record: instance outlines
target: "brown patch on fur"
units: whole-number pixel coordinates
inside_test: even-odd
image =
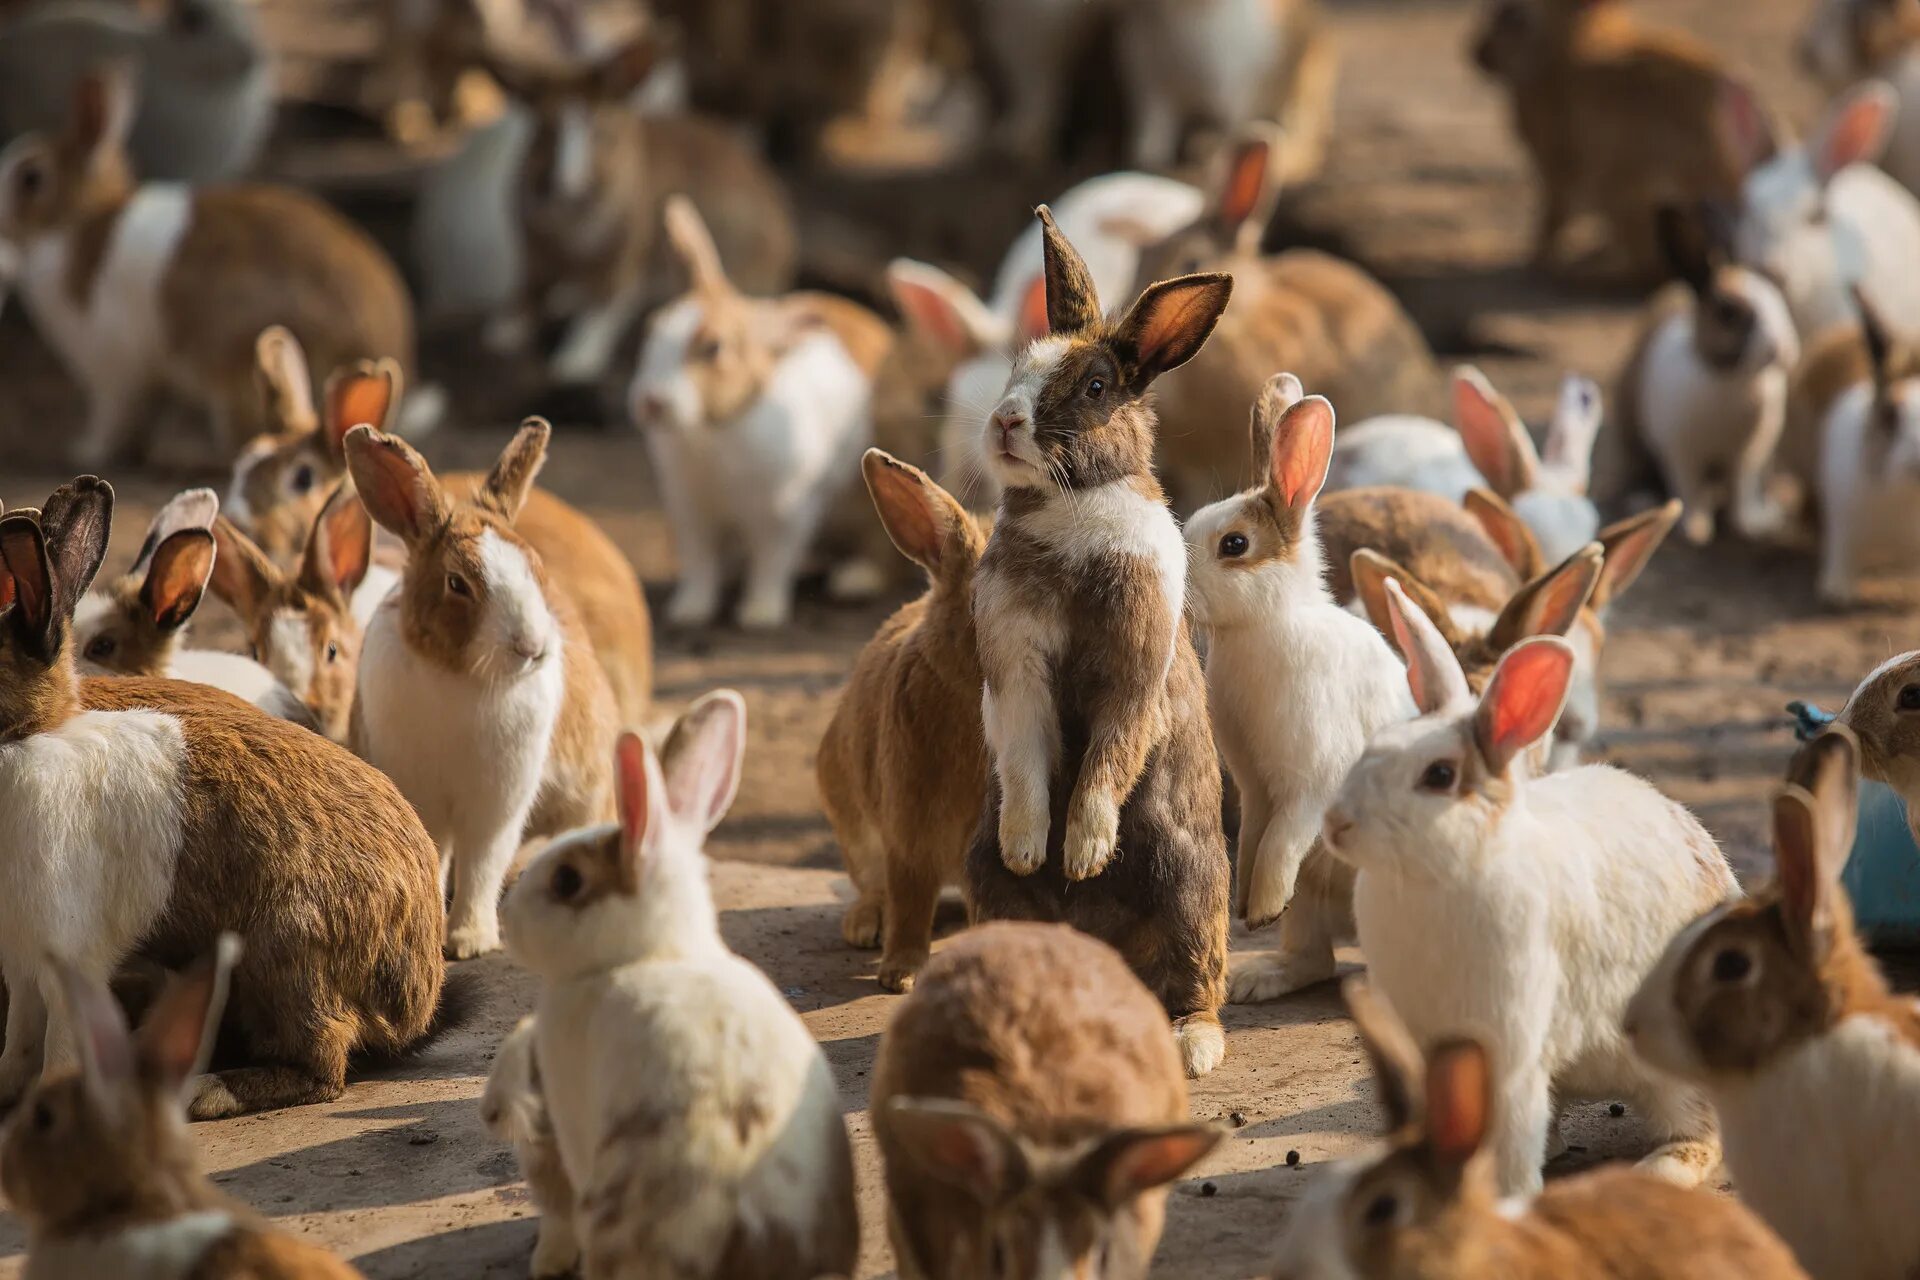
[[[142,600],[145,577],[128,574],[94,591],[108,599],[111,620],[97,628],[78,656],[108,672],[123,675],[165,676],[181,639],[179,629],[160,629]]]
[[[1520,587],[1522,581],[1480,524],[1460,507],[1437,495],[1383,486],[1323,494],[1317,505],[1317,524],[1327,560],[1330,588],[1339,604],[1349,604],[1356,595],[1349,567],[1353,551],[1368,547],[1403,566],[1449,605],[1465,605],[1496,611],[1502,608]]]
[[[623,856],[621,832],[615,828],[595,838],[569,840],[549,871],[548,896],[556,902],[578,912],[612,895],[632,896],[636,892],[635,865]]]

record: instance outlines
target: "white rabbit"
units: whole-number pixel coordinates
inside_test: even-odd
[[[774,984],[723,942],[708,882],[703,840],[728,809],[738,784],[745,733],[744,702],[724,690],[700,701],[688,714],[669,777],[638,734],[624,733],[615,748],[620,821],[563,835],[537,858],[509,891],[503,911],[510,952],[544,981],[536,1013],[534,1055],[566,1172],[587,1211],[575,1216],[587,1275],[636,1279],[667,1274],[705,1280],[766,1280],[853,1272],[858,1250],[851,1150],[833,1077],[817,1043]]]
[[[1914,516],[1920,497],[1920,379],[1912,340],[1898,340],[1880,318],[1877,307],[1860,298],[1861,330],[1872,376],[1837,396],[1820,429],[1818,485],[1822,528],[1818,593],[1826,602],[1842,606],[1856,599],[1860,577],[1871,571],[1909,572],[1920,543]]]
[[[1713,1174],[1720,1156],[1711,1113],[1698,1093],[1646,1068],[1632,1056],[1620,1027],[1625,1005],[1675,932],[1708,907],[1738,893],[1736,881],[1712,838],[1687,811],[1638,778],[1598,764],[1532,779],[1515,763],[1555,726],[1572,676],[1573,649],[1559,638],[1532,638],[1509,650],[1476,705],[1458,663],[1437,630],[1395,583],[1389,589],[1395,628],[1421,718],[1376,734],[1326,814],[1323,841],[1357,870],[1354,911],[1373,981],[1403,1013],[1423,1046],[1466,1033],[1483,1039],[1493,1060],[1493,1149],[1502,1194],[1537,1193],[1558,1105],[1581,1099],[1625,1098],[1642,1110],[1661,1145],[1643,1165],[1679,1183],[1696,1184]]]
[[[1599,527],[1598,514],[1586,494],[1593,446],[1601,425],[1602,403],[1599,387],[1590,379],[1570,372],[1564,377],[1542,450],[1537,452],[1525,425],[1511,405],[1475,367],[1460,366],[1453,375],[1454,426],[1411,415],[1389,415],[1367,419],[1343,430],[1336,442],[1328,486],[1332,491],[1387,484],[1428,491],[1459,501],[1471,489],[1487,487],[1509,503],[1533,531],[1548,563],[1559,562],[1592,541]]]
[[[1896,115],[1880,166],[1910,191],[1920,193],[1920,20],[1912,0],[1818,0],[1798,43],[1799,64],[1830,93],[1839,94],[1865,79],[1878,79],[1893,88],[1898,100]]]
[[[1883,149],[1896,102],[1893,91],[1883,83],[1867,82],[1838,100],[1815,136],[1804,145],[1781,145],[1757,103],[1745,89],[1731,84],[1723,93],[1723,111],[1736,146],[1753,166],[1744,181],[1735,238],[1740,260],[1779,283],[1799,334],[1808,344],[1827,330],[1855,318],[1851,289],[1861,287],[1896,334],[1920,338],[1920,284],[1908,267],[1920,257],[1920,200],[1873,164]]]
[[[1296,377],[1281,373],[1269,382],[1251,420],[1255,462],[1268,470],[1263,486],[1201,509],[1187,523],[1190,616],[1206,634],[1208,699],[1220,751],[1242,797],[1236,907],[1251,927],[1281,920],[1279,954],[1260,954],[1232,966],[1228,998],[1237,1002],[1267,1000],[1333,976],[1335,941],[1352,933],[1350,871],[1317,846],[1322,816],[1351,765],[1377,730],[1414,716],[1402,665],[1377,629],[1332,601],[1312,511],[1335,437],[1333,408],[1323,397],[1305,397]]]

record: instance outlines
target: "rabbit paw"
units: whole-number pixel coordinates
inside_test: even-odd
[[[718,609],[718,589],[704,584],[683,581],[672,594],[667,606],[667,619],[672,626],[680,628],[696,628],[710,625]]]
[[[471,924],[449,929],[444,950],[448,959],[459,960],[472,958],[498,950],[502,946],[497,922]]]
[[[187,1104],[188,1119],[199,1121],[212,1120],[241,1114],[247,1110],[218,1074],[206,1073],[195,1078],[191,1084],[191,1091]]]
[[[878,902],[862,899],[851,904],[843,915],[841,928],[844,941],[850,946],[861,949],[872,949],[878,947],[880,941],[882,918],[882,907]]]
[[[736,622],[742,629],[752,631],[771,631],[785,627],[790,619],[791,609],[790,602],[785,594],[758,594],[750,592],[743,597],[736,611]]]
[[[1173,1032],[1186,1076],[1195,1079],[1208,1075],[1223,1061],[1226,1051],[1224,1029],[1216,1019],[1210,1016],[1192,1015],[1174,1022]]]
[[[878,972],[878,983],[884,990],[902,994],[912,992],[918,970],[926,961],[927,957],[922,954],[904,959],[896,958],[883,959]]]
[[[1721,1164],[1721,1152],[1716,1142],[1679,1140],[1665,1144],[1637,1163],[1635,1169],[1683,1187],[1696,1187],[1705,1183],[1717,1173]]]
[[[1108,795],[1086,795],[1075,808],[1067,826],[1064,851],[1064,870],[1068,879],[1078,881],[1097,875],[1105,869],[1117,850],[1119,810]]]
[[[1306,964],[1275,954],[1256,954],[1235,958],[1231,964],[1228,979],[1228,1003],[1249,1004],[1271,1001],[1334,976],[1335,967]]]
[[[580,1260],[580,1249],[572,1229],[562,1224],[550,1214],[542,1218],[538,1237],[530,1261],[530,1272],[534,1280],[545,1280],[574,1274]]]
[[[1010,807],[1003,807],[999,828],[1002,861],[1009,871],[1022,876],[1031,874],[1046,864],[1049,817],[1043,807],[1034,815],[1018,814]]]

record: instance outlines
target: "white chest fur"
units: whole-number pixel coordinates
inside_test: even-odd
[[[175,1280],[193,1273],[207,1249],[236,1230],[232,1215],[217,1210],[180,1216],[164,1222],[143,1225],[105,1235],[58,1242],[33,1248],[25,1270],[25,1280],[93,1280],[110,1276],[122,1280]]]

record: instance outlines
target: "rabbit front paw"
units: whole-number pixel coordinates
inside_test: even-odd
[[[1003,806],[999,827],[1001,853],[1003,864],[1016,875],[1028,875],[1040,869],[1046,861],[1049,820],[1045,806],[1037,806],[1034,812],[1024,812],[1011,805]]]
[[[1109,795],[1091,793],[1083,796],[1070,817],[1065,835],[1064,868],[1067,879],[1078,881],[1097,875],[1104,870],[1117,850],[1119,809]]]
[[[497,922],[477,922],[448,930],[444,951],[447,958],[455,960],[469,959],[501,949],[502,945]]]

